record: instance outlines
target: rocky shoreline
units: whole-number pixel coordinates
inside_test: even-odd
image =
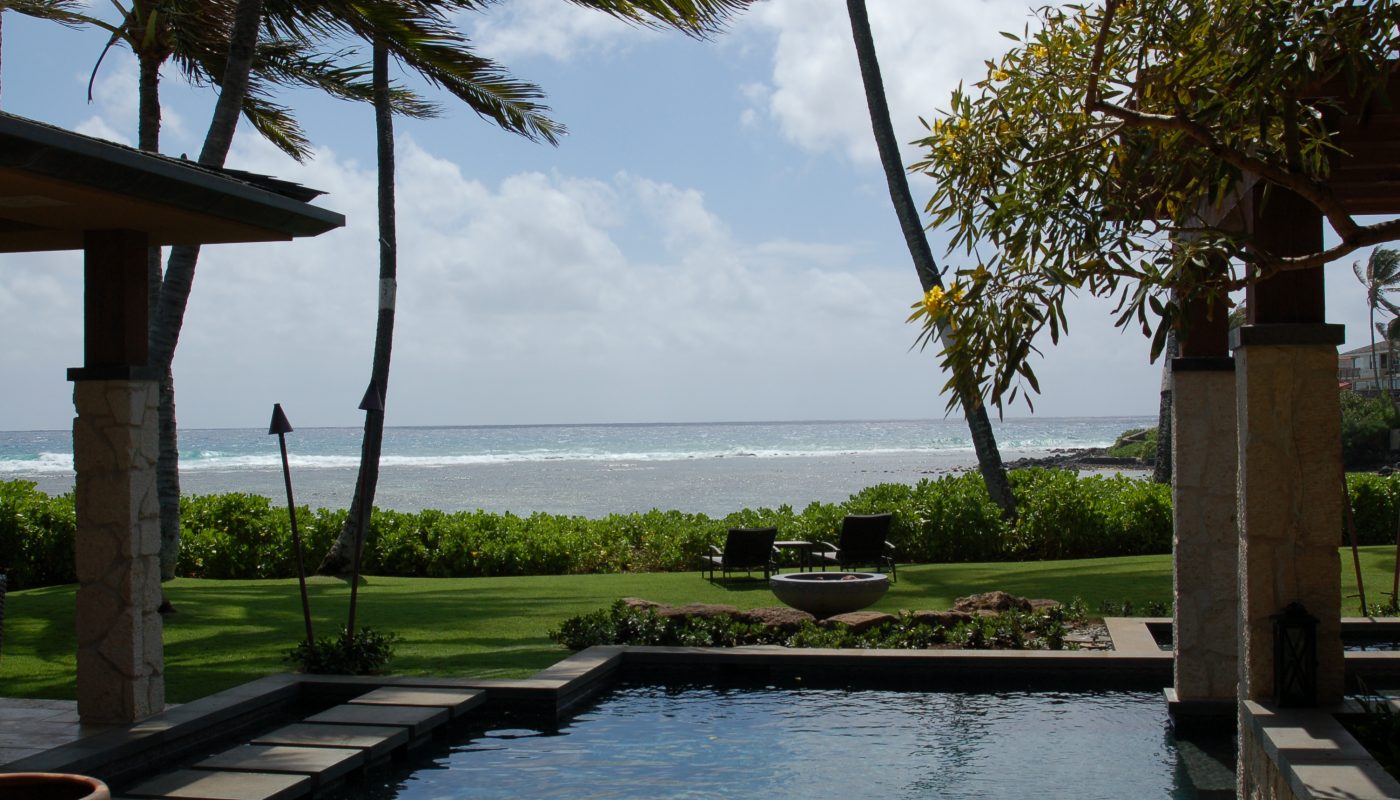
[[[1152,468],[1152,464],[1141,459],[1109,456],[1106,448],[1079,448],[1077,449],[1058,449],[1050,451],[1050,455],[1039,457],[1026,457],[1007,462],[1005,466],[1009,469],[1018,469],[1034,467],[1067,469],[1085,471],[1099,470],[1115,467],[1125,469],[1135,469],[1148,470]]]

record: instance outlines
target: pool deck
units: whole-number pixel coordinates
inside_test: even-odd
[[[1172,653],[1158,646],[1147,625],[1170,620],[1106,619],[1115,651],[828,650],[767,647],[707,648],[594,647],[571,656],[528,679],[510,680],[274,675],[179,706],[130,726],[82,726],[72,701],[0,699],[0,772],[64,772],[93,775],[111,783],[118,797],[260,800],[306,797],[331,787],[368,766],[432,740],[435,734],[485,704],[524,708],[557,717],[594,696],[626,669],[642,676],[691,669],[811,683],[851,676],[876,677],[916,688],[946,688],[970,681],[996,681],[1053,688],[1063,685],[1159,687],[1171,684]],[[1348,665],[1377,661],[1379,656],[1400,664],[1394,653],[1347,653]],[[291,720],[285,715],[312,696],[320,704]]]

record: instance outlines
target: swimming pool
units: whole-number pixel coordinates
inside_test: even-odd
[[[436,800],[440,798],[541,798],[773,797],[990,798],[1198,798],[1169,732],[1160,692],[920,692],[854,689],[753,687],[719,688],[712,685],[644,685],[624,682],[557,727],[539,728],[496,722],[463,729],[454,742],[348,788],[342,795],[379,800]]]

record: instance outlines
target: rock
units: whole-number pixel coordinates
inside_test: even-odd
[[[740,618],[748,622],[779,629],[785,632],[794,632],[806,621],[811,621],[815,619],[812,614],[788,607],[766,607],[752,609],[747,612],[741,613]]]
[[[732,605],[716,604],[693,603],[683,606],[659,606],[656,610],[658,615],[664,618],[679,617],[692,617],[711,618],[721,616],[738,616],[740,613],[738,608]]]
[[[957,611],[971,612],[988,611],[999,613],[1011,610],[1015,610],[1027,612],[1031,611],[1031,603],[1026,598],[1015,596],[1003,591],[999,590],[960,598],[955,601],[953,609]]]
[[[855,611],[831,616],[822,622],[824,627],[829,627],[835,623],[842,623],[851,628],[852,632],[858,634],[884,623],[897,621],[897,618],[890,614],[884,612],[868,611]]]
[[[950,630],[960,624],[970,621],[973,617],[971,613],[959,611],[925,611],[915,611],[912,618],[916,623],[926,625],[940,625],[946,629]]]
[[[1036,612],[1044,612],[1060,608],[1063,605],[1059,601],[1051,599],[1030,599],[1029,602],[1032,610]]]
[[[621,599],[624,607],[631,609],[647,609],[649,608],[658,609],[666,606],[664,604],[640,598],[629,597]]]

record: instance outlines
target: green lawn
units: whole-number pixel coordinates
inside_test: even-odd
[[[522,677],[546,667],[568,654],[545,635],[566,617],[603,607],[620,597],[636,596],[667,603],[708,602],[750,607],[778,604],[761,580],[715,586],[691,572],[641,574],[458,579],[367,578],[360,591],[360,621],[377,629],[395,631],[403,637],[392,665],[395,673],[451,676]],[[303,636],[296,580],[227,581],[180,579],[166,585],[178,613],[166,618],[165,638],[168,700],[183,702],[286,668],[282,655]],[[1093,612],[1102,601],[1130,601],[1137,607],[1171,598],[1171,559],[1166,555],[1071,561],[903,566],[897,583],[875,609],[947,609],[955,597],[996,589],[1032,597],[1085,600]],[[74,586],[64,586],[9,593],[0,660],[0,694],[15,697],[72,698],[74,691]],[[318,635],[327,635],[344,622],[349,587],[342,581],[317,577],[310,588]],[[1382,602],[1391,580],[1393,547],[1362,548],[1364,576],[1371,603]],[[1349,551],[1342,550],[1343,595],[1356,594]],[[1345,614],[1358,613],[1355,599],[1343,599]]]

